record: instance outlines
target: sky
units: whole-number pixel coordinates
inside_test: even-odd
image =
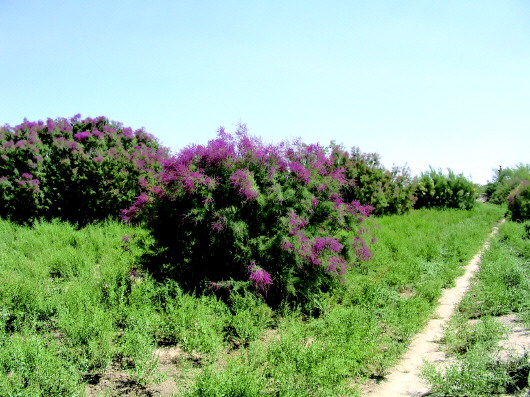
[[[271,144],[300,137],[305,143],[338,143],[349,149],[357,146],[362,152],[377,153],[386,167],[408,166],[414,176],[432,168],[459,173],[482,185],[493,178],[494,170],[530,162],[530,1],[526,0],[422,0],[325,0],[244,0],[58,1],[0,0],[0,125],[78,115],[85,117],[105,116],[135,129],[143,127],[175,152],[191,144],[204,144],[215,137],[220,125],[234,132],[238,123],[246,124],[250,133]]]

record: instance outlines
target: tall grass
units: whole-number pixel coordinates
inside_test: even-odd
[[[279,308],[274,312],[253,294],[233,294],[223,301],[213,296],[186,294],[175,281],[156,282],[138,265],[142,244],[149,236],[144,230],[111,222],[94,225],[78,230],[64,223],[37,223],[31,229],[0,220],[0,395],[18,396],[83,395],[99,377],[113,369],[143,390],[161,379],[154,349],[176,344],[183,352],[173,364],[178,385],[174,395],[209,396],[235,395],[320,396],[355,395],[357,386],[367,378],[381,376],[406,347],[411,336],[421,328],[432,310],[442,287],[449,286],[465,264],[479,248],[502,211],[493,206],[482,205],[470,211],[444,210],[424,210],[378,219],[373,260],[351,270],[342,286],[330,293],[315,295],[313,316],[288,308]]]

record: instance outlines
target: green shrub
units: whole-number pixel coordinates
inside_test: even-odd
[[[407,167],[395,167],[391,170],[387,170],[381,163],[378,154],[361,153],[360,149],[354,147],[349,154],[338,146],[333,146],[333,153],[336,166],[344,168],[346,181],[341,188],[341,192],[345,201],[350,202],[354,200],[374,208],[372,214],[377,215],[402,214],[413,208],[415,200],[413,180]]]
[[[510,216],[513,221],[523,221],[530,220],[530,180],[523,180],[516,189],[511,192],[508,198],[508,209]]]
[[[34,122],[26,121],[12,128],[8,125],[0,128],[0,216],[18,222],[29,222],[41,217],[48,219],[57,218],[81,224],[110,217],[118,217],[121,209],[127,208],[143,189],[153,184],[162,159],[167,158],[168,150],[160,146],[154,137],[141,129],[134,131],[104,117],[82,119],[79,114],[70,119],[60,119]]]
[[[530,164],[520,164],[512,168],[500,168],[499,170],[495,170],[493,180],[484,187],[484,192],[488,198],[489,202],[496,204],[506,204],[511,193],[524,180],[530,180]]]
[[[475,206],[477,195],[477,190],[474,184],[468,180],[461,174],[457,175],[449,169],[447,175],[444,175],[441,170],[437,171],[431,168],[430,170],[421,174],[417,181],[415,193],[417,200],[415,204],[415,208],[451,208],[464,209],[469,210]]]

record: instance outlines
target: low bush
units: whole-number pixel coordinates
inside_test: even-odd
[[[431,168],[429,171],[423,173],[417,179],[415,193],[417,200],[415,204],[415,208],[453,208],[469,210],[475,206],[477,195],[477,190],[474,184],[468,180],[461,174],[456,174],[449,169],[447,176],[440,170],[435,170]]]
[[[415,200],[413,179],[410,175],[410,170],[406,167],[395,167],[389,171],[381,164],[379,154],[362,153],[359,148],[353,148],[349,154],[339,146],[333,146],[334,161],[337,167],[345,168],[346,183],[341,188],[341,193],[347,202],[354,200],[373,207],[372,213],[378,216],[382,215],[399,214],[405,213],[413,208]]]
[[[508,209],[511,220],[520,222],[530,220],[530,180],[523,180],[516,189],[511,192],[508,198]]]
[[[245,126],[240,126],[234,135],[220,129],[218,138],[210,141],[206,146],[192,145],[165,161],[160,183],[141,196],[123,215],[129,221],[145,221],[155,240],[155,255],[149,259],[152,273],[175,279],[186,288],[210,288],[213,292],[236,288],[242,281],[270,301],[277,303],[285,297],[301,302],[311,301],[310,296],[334,286],[349,266],[370,257],[371,253],[362,236],[364,219],[369,215],[370,208],[357,202],[344,202],[339,193],[344,180],[343,169],[335,167],[328,152],[319,145],[308,145],[300,142],[265,145],[259,139],[248,136]]]
[[[7,125],[0,127],[0,216],[19,222],[30,222],[41,217],[48,219],[57,218],[80,224],[84,224],[109,217],[118,217],[121,209],[129,207],[142,190],[153,184],[161,167],[160,161],[168,156],[168,150],[159,145],[156,139],[142,129],[134,131],[104,117],[82,119],[78,114],[70,119],[60,119],[34,122],[26,121],[14,127]]]

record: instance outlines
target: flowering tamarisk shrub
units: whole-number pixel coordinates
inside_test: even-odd
[[[129,209],[123,211],[124,219],[133,222],[145,221],[159,248],[159,267],[153,272],[176,278],[183,286],[193,289],[198,287],[218,289],[245,281],[271,303],[286,299],[304,300],[311,293],[329,288],[337,283],[348,267],[371,257],[371,253],[362,236],[363,222],[372,209],[355,202],[343,202],[339,189],[345,181],[342,169],[336,167],[326,149],[318,145],[308,145],[300,142],[265,145],[260,139],[249,136],[244,125],[240,125],[234,135],[221,128],[216,139],[209,141],[207,145],[191,145],[165,161],[159,184],[152,187],[147,194],[141,195]]]
[[[128,208],[142,191],[156,183],[161,166],[161,160],[169,157],[169,150],[159,145],[154,137],[141,129],[134,131],[104,117],[82,119],[79,114],[71,118],[32,122],[26,120],[21,124],[13,127],[6,125],[0,128],[0,216],[20,222],[30,222],[36,218],[58,218],[82,225],[92,221],[112,217],[119,217],[121,209]]]
[[[416,200],[414,193],[415,186],[408,167],[395,167],[391,170],[387,170],[381,163],[379,155],[374,153],[362,153],[359,148],[353,147],[349,153],[338,145],[333,145],[333,158],[337,167],[345,168],[344,175],[347,183],[343,184],[341,188],[341,193],[346,202],[354,200],[373,207],[373,214],[377,216],[395,214],[402,214],[412,209]]]

